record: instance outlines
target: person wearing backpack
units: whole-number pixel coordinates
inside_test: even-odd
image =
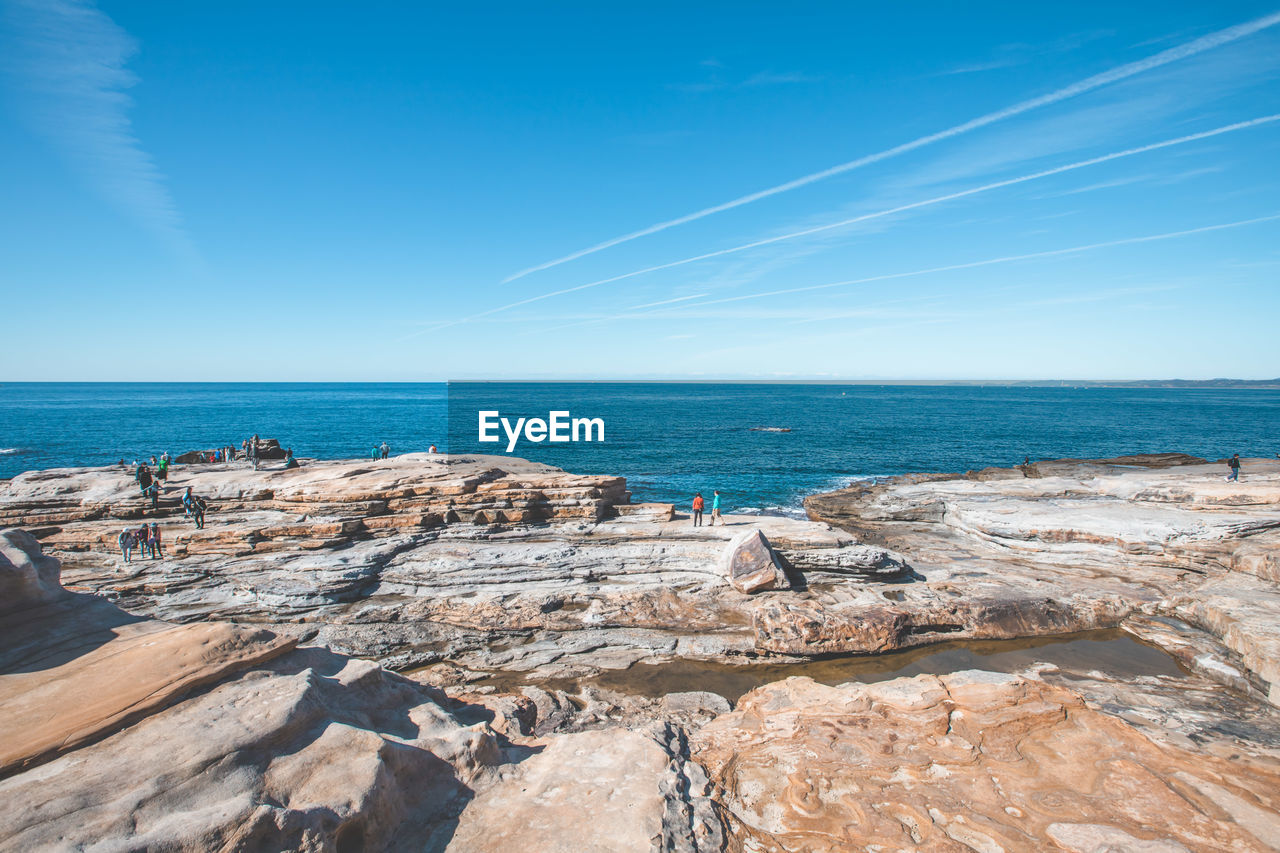
[[[148,529],[148,536],[147,543],[153,559],[159,558],[163,558],[161,534],[158,524],[153,522]]]
[[[1237,452],[1227,462],[1230,472],[1226,479],[1228,481],[1239,481],[1240,467],[1240,460]]]
[[[193,494],[192,489],[189,485],[183,495],[182,500],[185,514],[193,519],[197,529],[203,529],[204,525],[204,517],[207,507],[207,503],[201,498]]]
[[[131,562],[132,552],[135,542],[132,532],[128,528],[124,528],[117,537],[118,544],[121,550],[123,562],[127,564]]]

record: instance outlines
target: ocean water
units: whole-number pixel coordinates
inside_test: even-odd
[[[513,419],[561,410],[606,421],[604,443],[519,443],[515,453],[577,472],[625,475],[637,499],[686,502],[694,491],[722,490],[726,510],[798,514],[802,496],[860,479],[916,471],[959,471],[1032,459],[1111,456],[1147,452],[1181,451],[1211,458],[1273,455],[1280,450],[1280,392],[1271,390],[1045,388],[679,383],[232,384],[14,383],[0,386],[0,478],[31,469],[102,464],[235,443],[254,433],[279,440],[302,458],[367,458],[372,446],[386,440],[394,453],[423,450],[434,443],[443,451],[502,453],[506,443],[482,444],[477,440],[477,411],[496,410]],[[790,432],[755,431],[759,427],[786,427]]]

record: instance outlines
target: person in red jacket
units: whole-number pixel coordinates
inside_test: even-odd
[[[693,526],[701,526],[705,502],[700,492],[697,492],[692,502]]]

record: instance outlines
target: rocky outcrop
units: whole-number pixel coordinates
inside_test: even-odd
[[[777,588],[786,584],[786,577],[768,540],[757,528],[743,532],[730,541],[723,551],[720,562],[722,571],[734,588],[743,593],[749,593]]]
[[[10,602],[12,611],[0,621],[0,794],[0,850],[331,850],[657,850],[693,852],[723,849],[724,837],[702,773],[689,759],[683,734],[650,719],[643,728],[561,735],[515,745],[476,713],[479,707],[450,699],[437,690],[319,647],[301,648],[268,632],[213,622],[173,625],[135,618],[93,595],[65,594],[48,603],[47,588]],[[0,567],[0,583],[39,572],[47,584],[56,583],[57,567],[27,535],[9,530],[2,539],[8,563]],[[504,729],[520,739],[519,725]]]
[[[911,475],[810,497],[805,504],[811,518],[843,527],[862,539],[902,553],[918,582],[899,587],[888,603],[830,598],[809,602],[777,603],[760,611],[762,647],[787,651],[817,643],[832,651],[876,651],[942,638],[995,638],[1118,626],[1130,619],[1166,614],[1204,629],[1231,649],[1258,688],[1280,703],[1280,595],[1273,568],[1280,545],[1280,464],[1273,460],[1245,459],[1242,482],[1225,481],[1226,466],[1175,453],[1102,460],[1060,460],[959,475]]]
[[[787,679],[743,696],[736,709],[705,726],[693,735],[692,751],[706,767],[727,810],[740,849],[828,851],[878,849],[1010,851],[1191,850],[1267,851],[1280,836],[1280,766],[1248,766],[1154,741],[1119,720],[1088,707],[1077,693],[1033,679],[972,671],[940,677],[922,676],[871,685],[823,686],[807,679]]]
[[[858,535],[815,521],[729,517],[727,527],[695,528],[668,505],[632,507],[620,478],[583,478],[516,459],[407,457],[253,472],[246,465],[175,468],[171,489],[192,488],[212,501],[205,531],[186,526],[171,497],[152,514],[125,473],[103,469],[32,473],[0,485],[0,515],[33,531],[64,567],[18,530],[0,538],[0,849],[596,850],[713,851],[896,849],[951,850],[1264,850],[1280,835],[1280,711],[1263,701],[1275,682],[1275,582],[1268,569],[1280,472],[1250,461],[1245,484],[1223,486],[1215,468],[1067,461],[1034,477],[1019,471],[909,477],[814,500]],[[832,686],[788,676],[787,664],[834,653],[874,653],[948,640],[1040,635],[1116,624],[1177,658],[1135,678],[1045,662],[1032,649],[1013,675],[971,671]],[[703,668],[767,670],[777,680],[730,703],[707,681],[647,695],[600,686],[694,662]],[[111,552],[120,519],[155,518],[165,531],[166,557],[123,564]],[[745,575],[773,575],[774,589],[736,590],[723,560],[746,545]],[[431,663],[400,676],[342,648],[398,666]]]
[[[0,849],[56,849],[280,850],[381,849],[406,833],[423,840],[445,837],[469,795],[468,785],[502,758],[492,733],[462,725],[441,705],[443,695],[385,672],[369,662],[344,659],[320,648],[300,649],[268,632],[215,623],[172,625],[134,618],[93,595],[35,596],[17,600],[0,625],[0,798],[7,804],[0,817]],[[6,532],[1,580],[36,572],[57,576],[33,540],[20,533]]]
[[[0,533],[0,615],[13,610],[47,604],[57,600],[65,595],[60,580],[60,565],[56,559],[43,555],[36,541],[28,534],[19,530],[11,530]]]
[[[482,853],[528,850],[543,853],[578,853],[585,850],[613,853],[653,850],[719,851],[725,849],[723,826],[709,795],[709,781],[699,765],[689,760],[680,734],[657,725],[644,732],[619,727],[558,736],[540,753],[526,760],[507,777],[478,795],[461,815],[452,845],[458,850]]]
[[[622,477],[579,476],[520,459],[417,454],[376,461],[308,462],[293,471],[273,465],[256,472],[246,463],[175,467],[156,511],[140,497],[125,471],[85,469],[28,473],[0,486],[0,520],[29,528],[47,549],[63,559],[69,584],[107,596],[132,613],[170,621],[221,620],[259,626],[404,668],[448,661],[464,672],[522,671],[545,679],[680,657],[760,657],[753,612],[773,596],[795,596],[783,568],[814,581],[829,577],[846,586],[857,580],[901,575],[905,568],[895,556],[825,525],[783,518],[728,516],[724,526],[695,527],[669,505],[633,505]],[[114,549],[122,521],[158,521],[163,531],[165,558],[122,564]],[[751,596],[732,587],[721,561],[736,536],[756,543],[765,560]],[[210,503],[204,530],[184,519],[178,497],[188,485]]]

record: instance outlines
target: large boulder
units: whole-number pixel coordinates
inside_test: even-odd
[[[711,802],[709,781],[700,767],[684,757],[681,735],[659,725],[643,731],[614,728],[553,737],[544,749],[524,761],[500,782],[478,793],[462,813],[447,850],[452,853],[505,853],[512,850],[542,853],[628,853],[653,850],[686,853],[726,850],[723,826]]]
[[[43,555],[40,544],[26,532],[16,529],[0,531],[0,613],[25,609],[52,601],[66,595],[60,583],[60,565],[57,559]]]
[[[766,536],[759,529],[752,529],[737,536],[726,546],[721,556],[721,570],[732,586],[742,592],[749,593],[787,586],[786,575]]]

